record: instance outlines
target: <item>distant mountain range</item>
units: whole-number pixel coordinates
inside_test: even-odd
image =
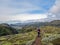
[[[56,20],[52,21],[49,23],[48,24],[48,25],[55,26],[60,26],[60,20]]]
[[[29,27],[33,26],[34,27],[47,26],[55,26],[60,27],[60,20],[53,20],[55,21],[45,22],[41,22],[37,21],[39,22],[35,21],[31,21],[22,23],[20,22],[21,23],[10,24],[4,23],[0,24],[0,36],[13,34],[17,34],[18,33],[18,29],[22,28],[23,27]]]
[[[49,26],[47,25],[52,26],[60,26],[60,20],[55,20],[48,22],[41,22],[38,20],[30,20],[22,23],[10,24],[12,26],[17,26],[15,27],[19,26],[17,27],[29,26],[37,26],[35,27],[44,26]]]

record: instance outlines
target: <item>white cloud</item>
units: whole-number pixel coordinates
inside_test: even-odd
[[[52,12],[54,14],[58,13],[59,9],[59,7],[55,5],[51,8],[50,12]]]
[[[53,6],[49,11],[54,14],[58,14],[60,11],[60,0],[56,0],[55,4]]]
[[[60,19],[60,0],[56,0],[55,5],[54,3],[53,7],[50,7],[52,8],[48,11],[51,13],[53,14],[51,15],[55,15],[54,18],[55,19]]]
[[[37,10],[46,10],[42,8],[34,4],[33,4],[30,2],[26,0],[27,1],[24,1],[20,2],[22,1],[16,2],[12,0],[0,0],[0,20],[1,22],[4,21],[2,22],[6,21],[17,20],[25,21],[26,20],[39,19],[46,18],[46,15],[42,14],[27,14],[28,11]],[[20,13],[22,14],[19,14]],[[16,16],[16,14],[17,14],[17,15]]]
[[[29,3],[29,0],[28,1],[26,0],[22,2],[21,1],[17,2],[13,2],[16,0],[12,1],[14,0],[0,0],[0,21],[4,21],[17,20],[25,21],[26,20],[36,19],[40,19],[47,18],[47,15],[45,14],[25,14],[28,12],[34,10],[42,10],[46,11],[47,10],[41,7],[31,3],[30,1]],[[51,10],[50,8],[51,13],[52,12],[56,11],[58,9],[54,9],[53,6]],[[39,2],[36,0],[34,0],[36,4],[37,3]],[[53,9],[55,10],[53,11],[51,11]],[[39,1],[40,1],[41,0],[39,0]],[[20,14],[19,15],[19,13],[20,13]],[[16,14],[17,14],[17,15],[16,16]],[[31,0],[31,1],[32,1],[32,0]]]
[[[28,11],[35,10],[39,10],[43,9],[39,7],[26,1],[20,2],[15,2],[11,0],[0,0],[1,1],[0,6],[0,15],[12,15],[18,13],[18,14],[21,13],[26,13]]]
[[[13,17],[15,21],[16,20],[20,20],[23,21],[36,19],[41,19],[46,18],[48,17],[44,14],[20,14],[22,15],[17,15]]]
[[[16,16],[10,15],[5,16],[1,15],[0,18],[1,16],[0,21],[9,21],[16,20],[23,21],[36,19],[42,19],[47,18],[47,15],[45,14],[21,14],[17,15],[14,15]]]

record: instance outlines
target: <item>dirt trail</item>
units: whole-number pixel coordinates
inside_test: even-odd
[[[36,37],[36,39],[33,43],[32,45],[41,45],[41,38],[40,37]]]

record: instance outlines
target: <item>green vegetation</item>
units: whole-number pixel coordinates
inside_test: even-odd
[[[36,36],[35,34],[37,33],[33,31],[31,32],[30,32],[22,34],[23,33],[19,34],[12,35],[4,36],[0,37],[0,45],[15,45],[13,44],[25,45],[29,42],[28,41],[34,40]]]
[[[31,40],[32,42],[31,43],[35,40],[36,36],[36,32],[34,31],[37,30],[33,27],[24,27],[21,29],[17,30],[13,28],[7,24],[0,24],[0,37],[1,35],[0,40],[0,45],[25,45],[30,43]],[[18,34],[15,33],[18,32]],[[5,35],[5,36],[4,37],[4,35]]]
[[[41,27],[41,30],[45,32],[43,33],[50,33],[53,34],[51,33],[55,34],[53,33],[58,34],[60,34],[60,27],[52,26],[45,26]]]
[[[43,24],[44,26],[42,26],[40,28],[41,29],[41,37],[42,37],[42,40],[41,41],[42,41],[42,45],[60,45],[60,26],[59,25],[60,25],[59,19],[58,21],[53,21],[48,23],[46,22],[46,23],[44,23],[44,24],[42,23],[42,24],[39,23],[37,23],[37,26],[35,22],[33,25],[30,25],[29,26],[28,25],[24,27],[21,29],[16,30],[16,29],[13,28],[7,24],[0,24],[0,45],[31,45],[35,39],[37,35],[37,32],[36,32],[36,27],[38,27]],[[16,34],[18,32],[18,34]],[[40,24],[40,25],[39,24]]]
[[[36,28],[34,27],[24,27],[26,28],[21,29],[20,33],[21,31],[22,31],[22,32],[23,33],[11,35],[3,36],[0,37],[0,45],[16,45],[14,44],[21,45],[31,45],[35,39],[37,35]],[[41,28],[41,34],[42,38],[41,42],[42,40],[42,45],[52,45],[56,42],[53,40],[57,39],[56,40],[60,41],[60,40],[58,40],[60,37],[59,38],[60,34],[59,30],[60,32],[59,28],[60,29],[59,27],[51,26],[44,26],[39,28]],[[24,29],[24,30],[23,32],[22,30]],[[58,43],[58,42],[57,41],[57,43]]]
[[[43,45],[54,45],[57,44],[55,45],[59,44],[60,45],[60,39],[59,41],[60,37],[60,28],[55,26],[43,26],[45,27],[41,27],[42,32],[43,30],[42,42]]]
[[[0,24],[0,36],[8,35],[11,34],[15,34],[19,32],[15,31],[17,30],[13,28],[7,24]]]

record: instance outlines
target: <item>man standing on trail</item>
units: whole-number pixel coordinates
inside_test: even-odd
[[[38,27],[37,31],[38,33],[38,37],[40,37],[40,29]]]

